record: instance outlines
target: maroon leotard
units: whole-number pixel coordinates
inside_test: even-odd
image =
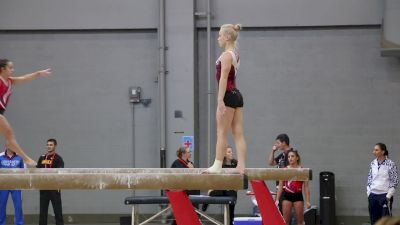
[[[232,64],[228,76],[226,91],[231,91],[235,89],[236,89],[236,84],[235,82],[237,71],[238,68],[234,68],[236,67]],[[221,62],[219,57],[218,60],[216,62],[216,78],[219,85],[219,83],[221,76]],[[231,52],[233,51],[227,51],[232,55],[233,59],[231,59],[236,61],[236,58],[235,53]],[[236,62],[239,63],[239,60]]]

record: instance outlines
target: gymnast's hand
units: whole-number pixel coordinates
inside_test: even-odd
[[[224,100],[220,100],[218,101],[217,110],[217,118],[221,118],[225,113],[226,109],[226,107],[223,101]]]
[[[36,72],[37,74],[37,76],[42,77],[46,77],[51,75],[52,71],[52,69],[48,68],[49,69],[41,70]]]

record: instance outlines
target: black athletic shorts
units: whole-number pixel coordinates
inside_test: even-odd
[[[284,191],[283,192],[283,198],[281,199],[286,200],[291,202],[304,201],[303,197],[302,192],[295,193],[291,193]]]
[[[226,91],[224,98],[224,100],[225,106],[233,108],[243,107],[243,99],[242,95],[239,91],[238,89],[234,89],[230,91]]]

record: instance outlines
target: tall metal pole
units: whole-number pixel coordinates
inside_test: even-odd
[[[134,108],[135,108],[133,103],[131,103],[132,107],[132,146],[133,158],[132,167],[135,168],[136,166],[136,162],[135,164],[136,159],[136,155],[135,142],[135,123]],[[135,196],[135,190],[132,190],[132,196]]]
[[[207,162],[209,166],[211,164],[211,160],[212,138],[212,122],[214,117],[213,116],[213,92],[212,81],[213,77],[211,71],[212,66],[211,61],[211,8],[210,4],[211,4],[210,0],[208,0],[207,3],[207,13],[206,11],[207,17],[207,64],[208,74],[207,72],[208,80],[208,92],[207,90],[208,96],[208,122],[207,137],[208,143],[207,147],[208,151],[207,156]]]
[[[160,168],[166,168],[166,85],[165,78],[166,74],[165,55],[166,48],[165,43],[165,0],[160,0],[159,15],[159,26],[158,30],[159,36],[159,55],[160,59],[159,60],[159,74],[158,83],[159,87],[160,111]]]

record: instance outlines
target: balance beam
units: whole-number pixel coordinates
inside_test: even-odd
[[[247,179],[252,180],[311,180],[311,170],[306,168],[294,169],[260,168],[250,168],[246,170],[247,176],[233,173],[235,169],[223,169],[222,174],[202,174],[205,168],[189,169],[165,168],[54,168],[50,169],[28,168],[26,169],[0,169],[0,189],[5,190],[13,190],[17,189],[32,190],[36,189],[43,190],[74,189],[158,189],[184,189],[188,190],[192,189],[197,190],[220,189],[234,190],[247,189]]]

